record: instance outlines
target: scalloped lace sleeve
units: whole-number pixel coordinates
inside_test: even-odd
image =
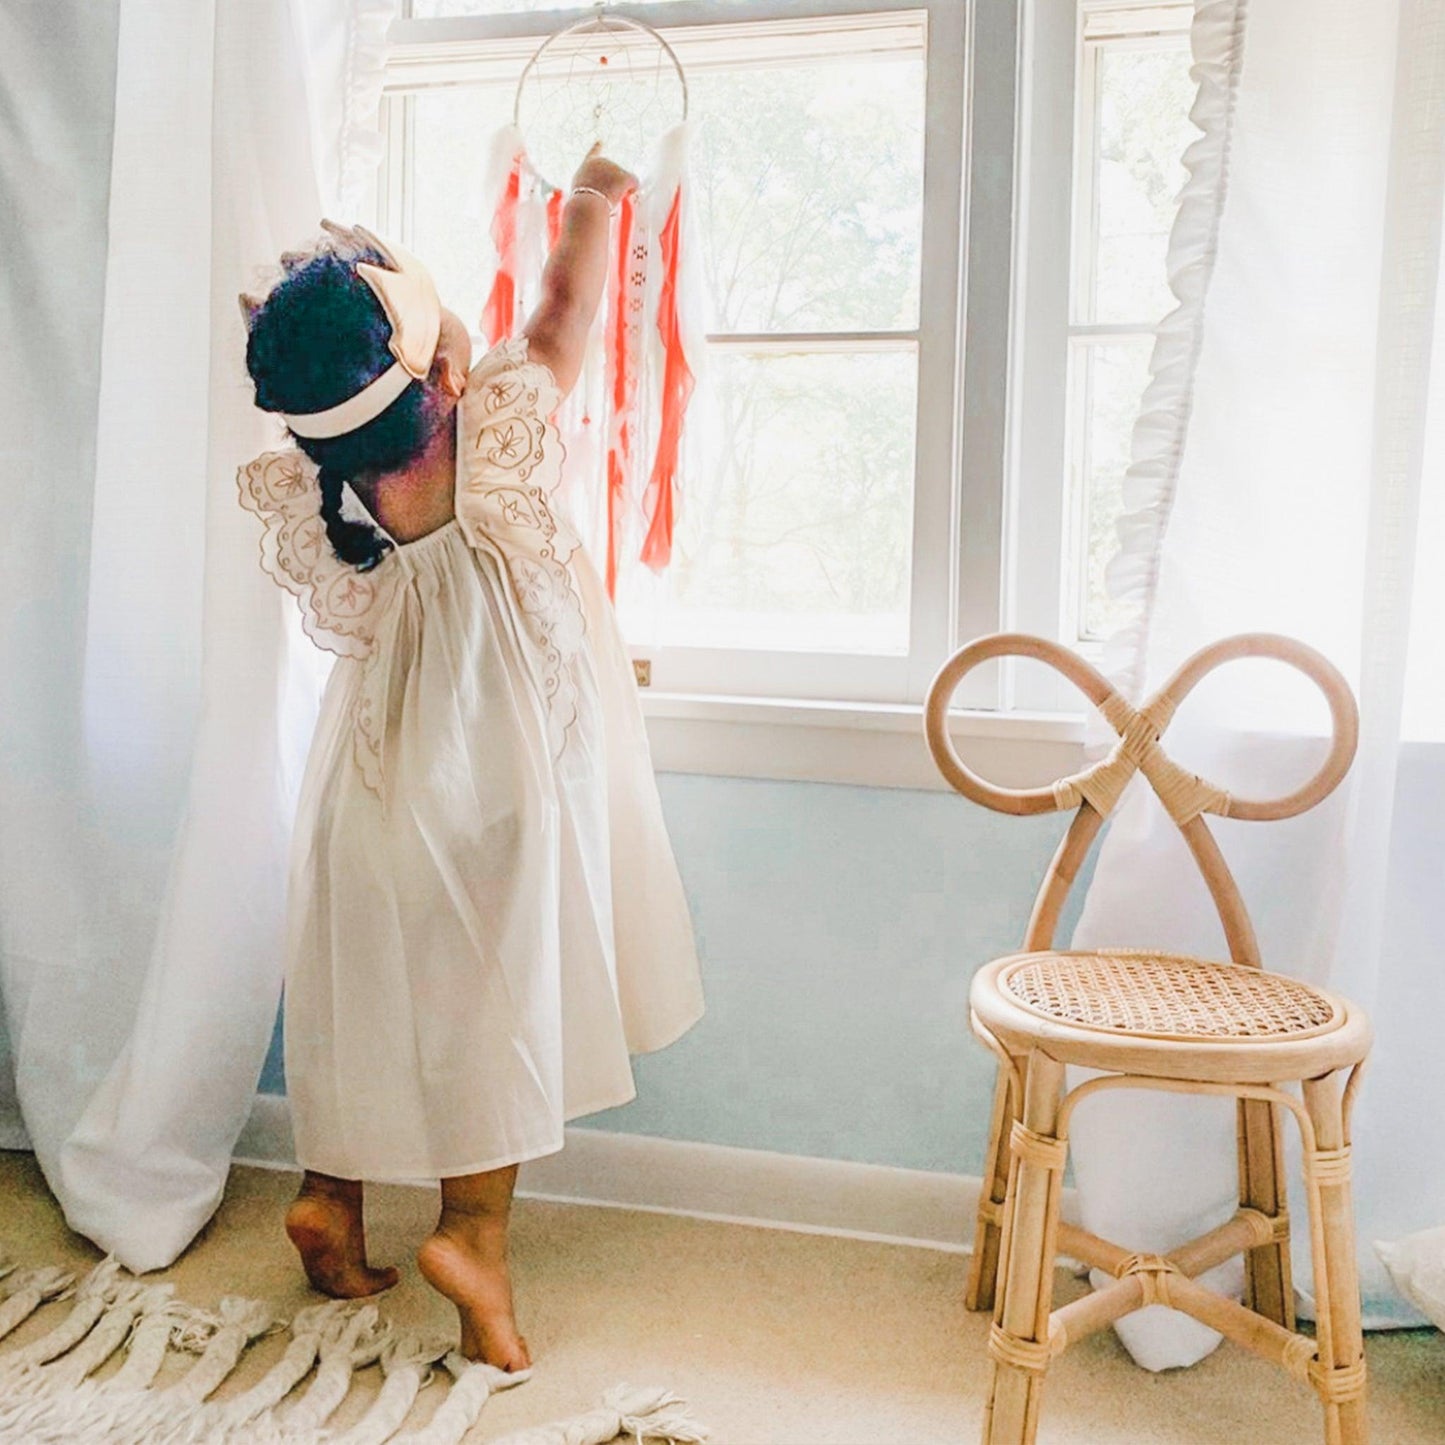
[[[549,495],[558,485],[565,451],[557,429],[549,419],[562,397],[549,367],[529,361],[526,338],[516,338],[492,348],[473,369],[458,410],[458,471],[455,508],[465,536],[474,547],[495,549],[506,568],[526,635],[534,647],[554,755],[561,752],[578,707],[574,662],[586,635],[584,612],[568,563],[580,541],[554,511]]]
[[[294,447],[262,454],[238,471],[241,506],[262,519],[261,568],[299,601],[304,632],[317,646],[344,657],[365,658],[373,651],[379,619],[385,613],[394,581],[394,570],[386,561],[364,573],[339,560],[330,547],[320,509],[320,492],[314,464]]]

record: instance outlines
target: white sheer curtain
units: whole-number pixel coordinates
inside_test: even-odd
[[[1329,805],[1287,824],[1218,823],[1216,833],[1256,920],[1266,965],[1344,992],[1371,1010],[1378,1036],[1355,1121],[1356,1196],[1367,1315],[1375,1324],[1418,1320],[1390,1286],[1370,1242],[1445,1222],[1445,1156],[1431,1125],[1445,1094],[1445,945],[1436,910],[1445,863],[1445,695],[1441,664],[1439,550],[1445,543],[1445,347],[1436,343],[1445,163],[1445,8],[1436,0],[1210,0],[1196,10],[1195,55],[1206,60],[1196,120],[1205,129],[1170,248],[1180,308],[1166,325],[1136,438],[1131,503],[1114,582],[1142,608],[1143,624],[1118,637],[1111,669],[1138,696],[1201,644],[1236,631],[1279,630],[1314,644],[1348,673],[1361,700],[1362,738],[1356,769]],[[1235,1203],[1233,1107],[1221,1101],[1109,1094],[1076,1115],[1074,1162],[1085,1226],[1142,1249],[1164,1249],[1228,1216]],[[1325,711],[1306,685],[1251,662],[1228,669],[1187,704],[1166,740],[1173,754],[1214,781],[1247,794],[1280,793],[1319,760]],[[1218,924],[1179,835],[1146,793],[1136,787],[1112,823],[1074,940],[1077,946],[1130,943],[1214,954],[1222,947]],[[1219,1336],[1158,1306],[1122,1321],[1118,1331],[1138,1361],[1154,1369],[1193,1362],[1214,1346]],[[1310,1274],[1302,1198],[1294,1198],[1296,1283],[1307,1311]],[[1217,1272],[1215,1285],[1238,1287],[1239,1269]]]
[[[0,1145],[33,1149],[72,1226],[137,1270],[164,1267],[183,1249],[219,1203],[234,1141],[247,1117],[278,1003],[285,850],[306,714],[315,704],[315,672],[302,661],[276,591],[256,566],[257,535],[236,503],[235,468],[274,440],[251,405],[236,292],[255,284],[261,265],[317,233],[322,206],[353,210],[380,150],[373,124],[390,0],[119,0],[119,7],[33,1],[0,16],[4,268],[0,272],[7,346],[0,355],[7,532],[4,627],[0,627]],[[115,75],[113,146],[96,147],[109,122],[103,99]]]

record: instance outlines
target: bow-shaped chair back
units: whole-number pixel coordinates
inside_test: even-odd
[[[1136,709],[1086,660],[1056,642],[1027,634],[1003,633],[983,637],[960,650],[945,664],[931,686],[925,708],[925,731],[933,759],[949,785],[973,801],[1005,814],[1031,815],[1075,808],[1079,810],[1052,860],[1035,901],[1023,947],[1028,952],[1051,949],[1060,913],[1092,843],[1134,774],[1142,773],[1182,833],[1197,862],[1221,918],[1232,959],[1260,967],[1258,944],[1240,893],[1203,815],[1209,814],[1259,822],[1300,815],[1326,798],[1346,775],[1356,752],[1359,723],[1355,699],[1343,675],[1317,651],[1291,638],[1265,633],[1240,634],[1209,645],[1190,657],[1146,703]],[[1160,741],[1179,706],[1204,677],[1225,663],[1244,658],[1270,658],[1296,668],[1319,687],[1329,706],[1333,728],[1330,751],[1318,771],[1294,791],[1272,799],[1240,798],[1181,767],[1168,756]],[[1104,759],[1047,787],[1008,789],[983,780],[960,759],[947,729],[949,703],[963,678],[982,663],[1005,656],[1043,661],[1073,683],[1114,729],[1119,739]]]

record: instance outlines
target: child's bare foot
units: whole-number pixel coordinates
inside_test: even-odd
[[[517,1332],[506,1254],[506,1220],[453,1219],[445,1211],[437,1230],[420,1247],[417,1264],[426,1280],[457,1307],[461,1325],[461,1353],[469,1360],[482,1361],[511,1373],[531,1367],[527,1343]]]
[[[366,1262],[360,1181],[337,1180],[307,1172],[299,1196],[287,1210],[285,1229],[300,1254],[311,1287],[333,1298],[357,1298],[375,1294],[394,1286],[400,1276],[395,1268],[372,1269]]]

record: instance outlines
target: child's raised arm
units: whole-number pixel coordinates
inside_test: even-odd
[[[606,279],[610,208],[637,182],[635,177],[599,154],[600,143],[587,155],[573,179],[573,191],[564,208],[560,235],[543,272],[541,301],[522,329],[529,342],[529,358],[548,365],[564,395],[570,391],[580,373],[587,337]]]

